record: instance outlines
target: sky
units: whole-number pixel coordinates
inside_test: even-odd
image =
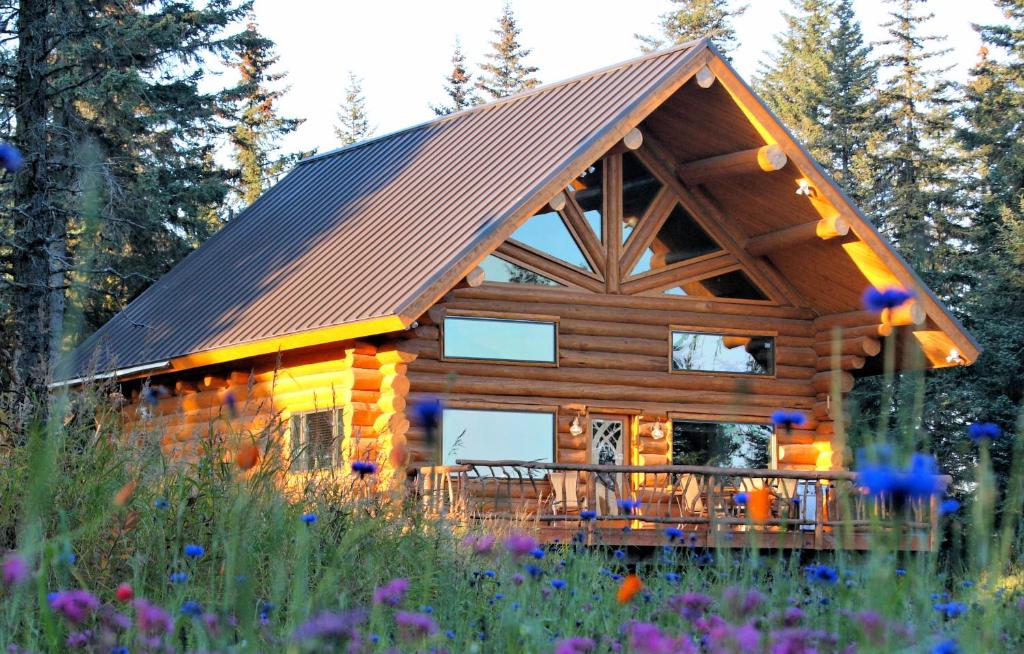
[[[282,143],[284,151],[328,151],[338,146],[333,127],[350,70],[362,77],[369,118],[380,135],[433,118],[428,104],[444,102],[443,86],[456,37],[460,38],[469,64],[483,60],[504,0],[357,0],[255,0],[255,16],[260,29],[278,45],[279,70],[287,73],[288,92],[279,105],[283,116],[306,119],[302,126]],[[533,51],[528,61],[540,69],[538,76],[545,82],[557,81],[638,56],[639,46],[634,33],[654,34],[656,17],[670,8],[669,0],[511,0],[521,31],[521,42]],[[935,14],[928,33],[947,36],[946,47],[951,48],[942,65],[952,66],[949,76],[962,80],[977,57],[980,42],[970,23],[1000,23],[1001,13],[987,0],[930,0],[925,6]],[[734,24],[740,44],[732,56],[740,75],[749,80],[756,74],[785,24],[782,12],[790,8],[789,0],[746,0],[751,7]],[[885,39],[886,4],[880,0],[859,0],[854,3],[868,42]]]

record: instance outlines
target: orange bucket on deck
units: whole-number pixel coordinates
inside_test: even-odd
[[[772,498],[770,489],[765,487],[748,492],[747,508],[748,514],[751,520],[755,522],[763,522],[770,519]]]

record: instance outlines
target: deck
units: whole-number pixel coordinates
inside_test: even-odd
[[[671,527],[683,532],[671,540],[676,544],[699,547],[832,550],[837,549],[863,550],[880,543],[906,552],[935,550],[939,541],[937,499],[908,501],[896,506],[892,498],[873,498],[863,494],[855,484],[855,473],[844,471],[790,471],[667,465],[657,466],[570,464],[517,461],[458,460],[457,465],[420,468],[417,487],[426,512],[471,524],[482,523],[533,530],[544,543],[573,541],[618,546],[649,546],[670,544],[665,530]]]

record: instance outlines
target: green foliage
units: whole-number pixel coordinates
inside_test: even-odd
[[[648,52],[706,37],[720,52],[727,53],[736,46],[736,35],[731,20],[743,14],[749,6],[745,4],[730,8],[731,0],[670,0],[678,8],[663,14],[659,17],[658,26],[660,32],[657,36],[633,35],[641,44],[642,51]]]
[[[523,47],[519,40],[521,31],[510,5],[506,3],[499,18],[497,27],[492,31],[496,38],[490,43],[491,51],[486,54],[487,61],[479,65],[481,73],[475,87],[493,99],[502,98],[537,86],[541,81],[533,75],[538,72],[538,68],[527,64],[524,60],[530,55],[531,50]]]
[[[366,102],[362,88],[362,80],[351,70],[348,74],[348,83],[345,90],[345,97],[337,114],[337,123],[334,129],[336,135],[343,146],[352,144],[363,140],[373,135],[375,129],[370,125],[366,110]]]
[[[471,76],[465,65],[465,58],[458,40],[456,41],[452,57],[452,69],[446,79],[445,92],[448,97],[447,104],[435,105],[431,104],[430,108],[436,115],[441,116],[460,111],[466,108],[480,104],[482,100],[476,95]]]

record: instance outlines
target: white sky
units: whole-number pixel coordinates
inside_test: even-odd
[[[262,31],[276,42],[280,60],[279,69],[288,73],[289,92],[279,105],[283,116],[305,118],[306,122],[283,144],[286,151],[319,149],[320,153],[338,147],[332,126],[350,68],[363,78],[368,114],[379,135],[432,118],[428,102],[443,102],[443,78],[449,71],[454,39],[459,36],[469,64],[481,61],[504,0],[392,0],[387,2],[356,0],[255,0],[256,19]],[[639,55],[635,32],[653,33],[656,17],[670,8],[668,0],[511,0],[522,31],[521,42],[534,50],[528,61],[539,67],[542,81],[553,82]],[[976,59],[980,42],[970,23],[998,23],[1002,17],[989,1],[930,0],[927,6],[935,15],[929,33],[946,35],[951,52],[944,63],[955,67],[949,75],[961,80]],[[781,12],[790,8],[788,0],[747,0],[751,7],[735,24],[741,46],[732,54],[738,72],[748,80],[758,71],[765,52],[774,48],[774,36],[785,28]],[[886,20],[887,5],[880,0],[859,0],[855,5],[868,41],[885,38],[880,24]]]

